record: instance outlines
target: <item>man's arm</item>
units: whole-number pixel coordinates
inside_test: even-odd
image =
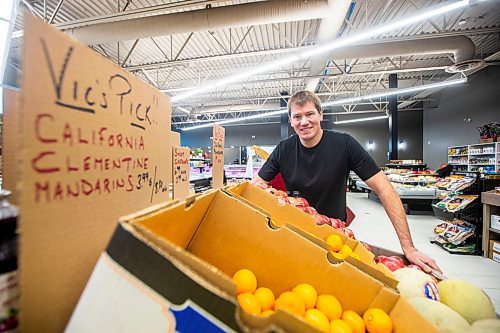
[[[431,258],[416,249],[413,243],[407,221],[405,212],[401,201],[398,195],[388,180],[383,171],[380,171],[364,182],[378,195],[378,196],[396,232],[400,242],[402,250],[409,261],[417,265],[429,273],[433,268],[441,272],[434,259]]]
[[[252,184],[265,183],[267,186],[268,182],[264,180],[260,177],[257,175],[255,175],[253,179],[251,181]]]

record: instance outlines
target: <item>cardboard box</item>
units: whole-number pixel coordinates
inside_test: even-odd
[[[169,97],[141,79],[100,55],[86,45],[72,39],[54,27],[30,15],[24,15],[23,20],[23,67],[16,142],[10,148],[17,149],[16,172],[17,201],[19,208],[19,282],[21,286],[19,332],[60,332],[64,330],[95,265],[110,239],[119,217],[168,200],[168,184],[172,181],[171,131],[171,105]]]
[[[376,264],[374,261],[375,255],[395,255],[405,258],[400,254],[384,249],[372,246],[372,252],[369,251],[358,241],[348,237],[338,230],[328,225],[316,225],[312,216],[288,204],[280,205],[277,201],[275,196],[248,182],[224,188],[226,192],[236,197],[256,209],[260,209],[270,216],[273,223],[279,226],[292,225],[296,231],[300,230],[304,232],[306,237],[328,251],[329,247],[325,241],[328,236],[334,234],[339,235],[348,246],[356,253],[360,256],[361,261],[350,257],[345,260],[351,264],[381,281],[392,288],[396,288],[398,282],[390,270],[383,264]],[[331,260],[337,260],[332,257]]]
[[[122,219],[113,236],[106,251],[101,257],[90,279],[67,327],[66,332],[97,332],[118,331],[122,332],[209,331],[243,331],[250,330],[265,331],[316,332],[313,328],[298,318],[279,310],[268,318],[253,317],[239,310],[236,299],[236,287],[229,278],[238,270],[245,267],[251,269],[257,277],[259,286],[266,286],[278,295],[300,283],[311,283],[319,293],[335,295],[345,308],[361,313],[371,307],[380,307],[392,317],[396,332],[438,332],[436,327],[422,317],[398,294],[375,279],[346,263],[332,264],[326,258],[324,250],[286,227],[278,228],[272,225],[267,216],[222,191],[212,191],[183,201],[156,206]]]
[[[481,137],[480,142],[481,143],[491,143],[495,141],[495,139],[491,138],[482,139]]]
[[[500,263],[500,253],[496,252],[490,250],[489,253],[489,258],[496,262]]]
[[[490,252],[493,251],[500,253],[500,241],[496,240],[490,240],[490,244],[489,248]]]
[[[490,227],[497,230],[500,230],[500,215],[491,215],[490,223]]]

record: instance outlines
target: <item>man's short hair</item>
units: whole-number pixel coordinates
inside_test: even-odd
[[[295,93],[291,96],[287,105],[289,118],[291,115],[291,108],[292,104],[302,106],[309,102],[313,102],[314,105],[317,111],[320,113],[322,112],[321,103],[321,101],[317,95],[312,92],[304,90]]]

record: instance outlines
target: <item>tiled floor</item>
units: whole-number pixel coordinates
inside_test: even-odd
[[[479,256],[461,255],[452,255],[437,246],[430,243],[429,238],[433,233],[433,227],[441,221],[433,216],[409,215],[408,221],[414,244],[420,250],[435,259],[446,276],[458,278],[466,280],[481,288],[488,294],[496,308],[496,312],[500,314],[500,263]],[[347,199],[348,207],[355,213],[356,217],[350,226],[358,239],[374,245],[396,251],[401,252],[399,242],[391,223],[386,214],[381,204],[368,199],[366,193],[347,193]]]

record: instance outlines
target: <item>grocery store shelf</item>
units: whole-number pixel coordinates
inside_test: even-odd
[[[475,251],[471,252],[465,252],[457,250],[449,249],[443,246],[445,245],[435,240],[430,240],[430,243],[434,244],[438,246],[444,250],[451,254],[468,255],[476,255],[477,253],[477,248]]]
[[[493,155],[497,154],[494,152],[490,152],[492,153],[470,153],[469,156],[473,156],[486,155]],[[450,155],[448,156],[452,156],[454,155]]]
[[[493,228],[489,228],[489,231],[492,232],[496,233],[496,234],[500,235],[500,230],[495,229]]]

